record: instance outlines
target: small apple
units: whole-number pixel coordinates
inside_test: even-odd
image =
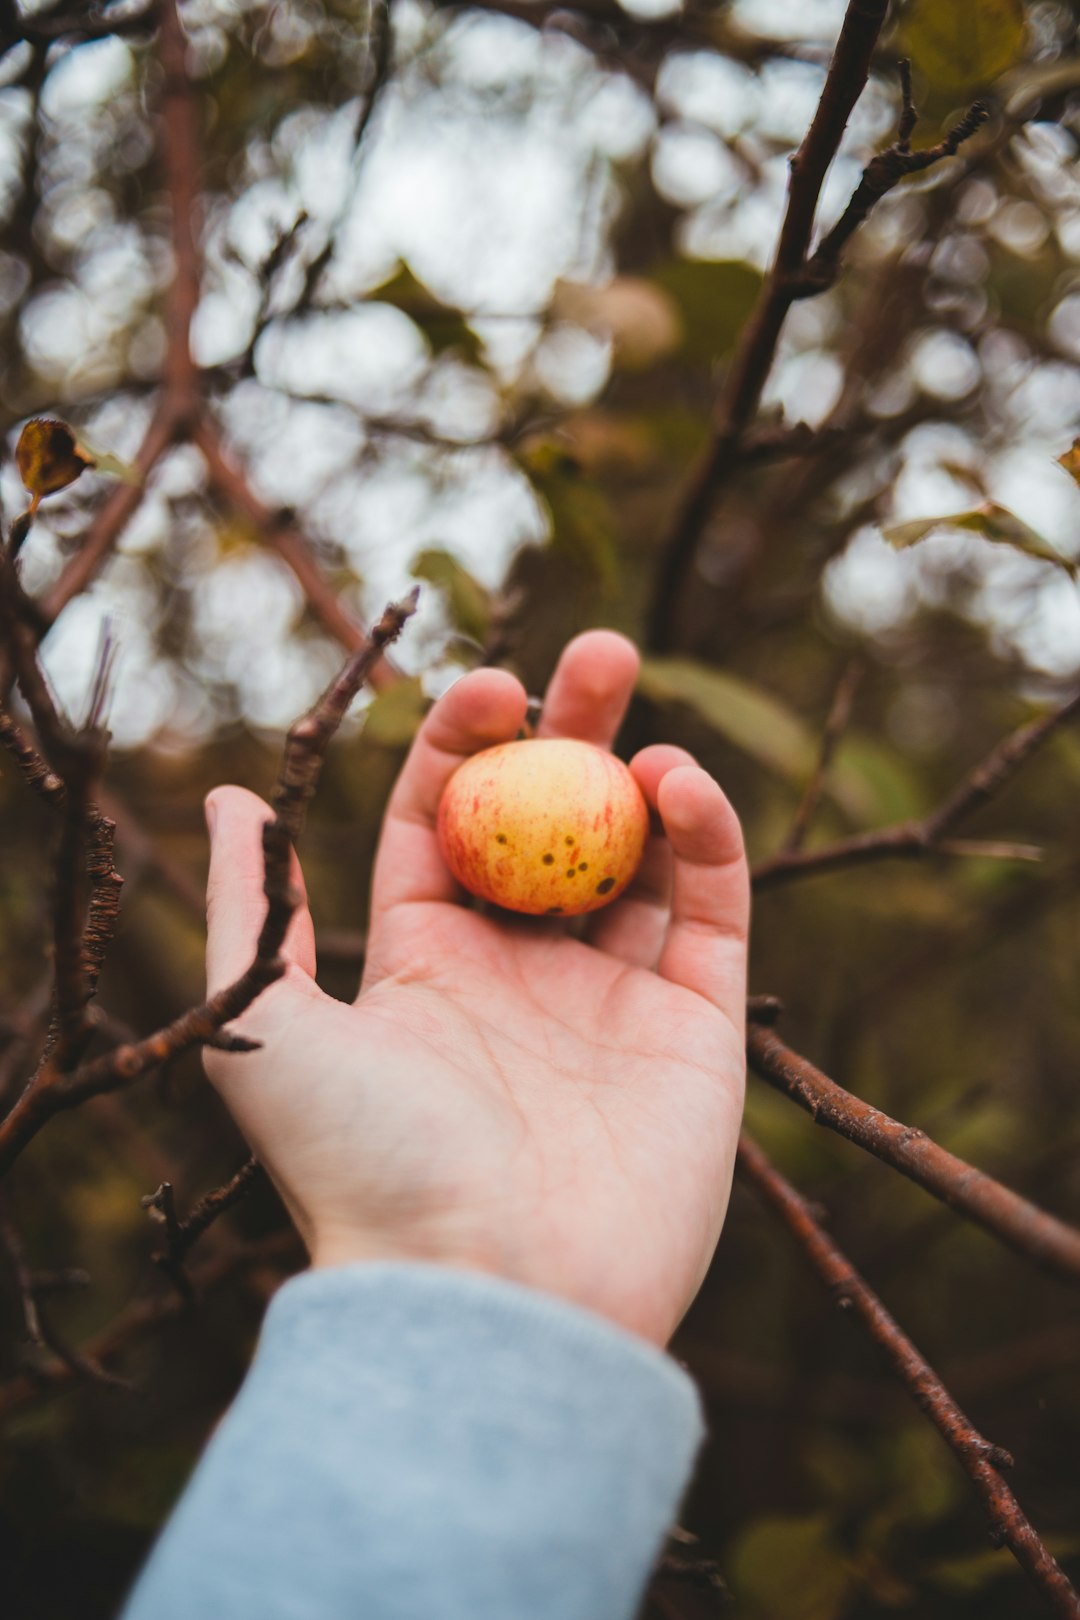
[[[638,870],[649,829],[649,815],[641,790],[625,764],[597,746],[573,739],[525,739],[486,749],[465,761],[448,781],[440,803],[437,826],[440,849],[453,875],[473,894],[510,910],[535,915],[575,915],[599,909],[617,898]]]

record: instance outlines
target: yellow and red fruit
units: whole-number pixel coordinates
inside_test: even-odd
[[[473,894],[510,910],[536,915],[576,915],[598,909],[616,899],[638,870],[649,829],[648,810],[639,786],[624,763],[593,744],[571,739],[528,739],[500,745],[475,754],[458,768],[443,791],[438,817],[438,839],[444,859],[458,881]]]

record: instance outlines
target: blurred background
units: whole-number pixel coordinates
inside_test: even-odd
[[[757,453],[730,479],[674,589],[658,588],[686,481],[705,446],[715,393],[760,290],[782,220],[789,159],[814,112],[845,6],[838,0],[392,2],[388,25],[357,0],[189,0],[180,6],[198,138],[198,290],[190,348],[240,496],[182,433],[165,446],[115,547],[46,633],[42,661],[70,715],[83,716],[104,625],[117,646],[108,719],[115,743],[102,807],[116,818],[125,907],[100,998],[117,1027],[147,1032],[202,996],[203,791],[225,779],[270,791],[285,729],[313,700],[343,655],[280,537],[296,533],[343,613],[365,623],[420,579],[421,609],[394,654],[402,679],[359,702],[330,756],[302,849],[327,989],[351,997],[359,975],[371,856],[386,796],[423,709],[464,667],[503,662],[539,694],[565,639],[594,623],[626,631],[646,653],[624,749],[663,738],[692,748],[733,797],[757,861],[787,839],[839,681],[855,693],[808,845],[927,813],[1009,728],[1072,692],[1080,672],[1080,491],[1059,459],[1080,432],[1080,73],[1076,6],[1051,0],[911,0],[896,7],[821,199],[820,222],[833,224],[901,112],[897,59],[911,57],[920,144],[934,144],[979,95],[991,118],[961,153],[892,191],[854,238],[835,286],[793,306],[764,395],[761,424],[814,429],[798,454]],[[152,1262],[159,1238],[139,1200],[169,1179],[183,1209],[234,1172],[246,1151],[192,1059],[53,1121],[18,1163],[4,1205],[34,1270],[61,1275],[41,1303],[56,1335],[135,1387],[107,1387],[76,1355],[46,1378],[25,1340],[10,1252],[0,1268],[0,1579],[10,1620],[110,1616],[247,1363],[267,1295],[302,1259],[272,1193],[262,1184],[192,1251],[197,1300],[188,1306]],[[751,989],[784,999],[783,1036],[842,1083],[1067,1218],[1079,1219],[1080,737],[1066,726],[969,828],[973,837],[1037,846],[1043,859],[938,856],[808,876],[757,901]],[[648,1613],[752,1620],[1020,1620],[1038,1605],[1009,1553],[988,1547],[982,1513],[953,1458],[768,1214],[739,1186],[714,1268],[674,1347],[703,1385],[714,1435],[683,1517],[693,1554],[718,1561],[727,1594],[669,1581]],[[61,415],[89,447],[132,461],[159,406],[177,284],[159,8],[133,0],[89,11],[0,4],[0,491],[6,524],[26,506],[12,452],[27,417]],[[1016,1493],[1058,1558],[1080,1576],[1080,1312],[1074,1295],[752,1080],[748,1120],[987,1435],[1016,1453]],[[47,1007],[51,828],[20,780],[0,775],[0,1090],[9,1100],[31,1070]],[[91,471],[42,506],[21,557],[25,588],[48,603],[117,487]],[[911,523],[964,515],[918,541]]]

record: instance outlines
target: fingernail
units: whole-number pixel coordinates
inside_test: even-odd
[[[215,833],[217,820],[217,807],[212,796],[208,796],[204,803],[204,814],[209,834],[212,841]]]

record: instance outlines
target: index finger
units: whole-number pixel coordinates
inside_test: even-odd
[[[371,918],[373,929],[387,910],[396,905],[428,901],[454,901],[462,893],[439,852],[435,828],[439,802],[448,779],[465,759],[480,750],[513,739],[524,721],[528,698],[520,682],[506,671],[481,669],[462,677],[437,701],[417,733],[388,804],[374,867]]]

